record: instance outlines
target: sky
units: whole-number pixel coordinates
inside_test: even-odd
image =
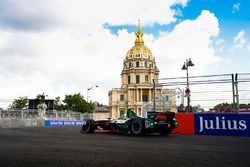
[[[121,74],[124,59],[128,50],[133,47],[139,18],[140,20],[145,44],[152,52],[155,57],[156,63],[160,71],[160,78],[175,77],[182,77],[186,75],[181,68],[186,59],[191,58],[195,66],[189,69],[190,76],[239,73],[248,73],[250,62],[250,1],[246,0],[107,0],[103,1],[97,0],[0,0],[0,108],[7,108],[13,100],[23,96],[33,98],[44,92],[47,98],[52,99],[59,96],[63,99],[66,94],[80,93],[87,99],[87,89],[94,87],[89,92],[89,100],[108,105],[108,90],[121,87]]]

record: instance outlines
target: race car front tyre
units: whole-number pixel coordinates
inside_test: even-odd
[[[84,121],[86,122],[86,123],[82,125],[80,132],[85,133],[93,133],[94,132],[96,128],[95,121],[92,119],[88,119]]]
[[[134,135],[143,135],[145,132],[145,123],[143,119],[139,118],[135,118],[131,120],[130,129],[131,129],[131,133]]]

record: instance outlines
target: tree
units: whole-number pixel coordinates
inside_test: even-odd
[[[233,108],[233,103],[229,104],[230,103],[219,103],[221,104],[217,104],[214,108],[223,109],[229,108]]]
[[[236,103],[235,105],[232,103],[228,104],[230,103],[219,103],[221,104],[217,104],[214,108],[223,109],[233,108],[236,107]],[[239,104],[239,107],[242,108],[250,108],[250,103],[248,104]]]
[[[14,109],[22,109],[27,108],[28,102],[27,96],[22,96],[24,97],[19,97],[19,99],[14,99],[14,100],[11,105],[11,108]]]
[[[38,94],[36,97],[37,100],[39,100],[39,103],[45,103],[45,97],[44,93],[42,94]]]
[[[246,104],[239,104],[240,106],[240,108],[250,108],[250,103]]]
[[[86,101],[83,96],[79,93],[77,94],[69,95],[65,95],[65,99],[63,101],[65,104],[64,109],[78,112],[83,112],[81,113],[88,112],[93,112],[94,108],[94,105],[91,103],[86,102]]]
[[[64,110],[65,106],[63,105],[59,96],[55,98],[54,105],[55,110]]]

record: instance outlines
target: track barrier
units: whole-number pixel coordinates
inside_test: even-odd
[[[204,135],[211,135],[232,136],[250,136],[250,114],[229,114],[209,113],[197,113],[193,114],[176,114],[175,118],[176,118],[179,124],[177,128],[173,130],[173,133],[187,134]]]
[[[175,114],[175,118],[177,119],[178,123],[178,128],[174,129],[173,132],[174,133],[189,134],[194,134],[194,114],[190,113],[191,114],[177,114],[179,113]]]
[[[45,120],[45,126],[81,126],[83,123],[83,121],[75,121],[61,120]]]

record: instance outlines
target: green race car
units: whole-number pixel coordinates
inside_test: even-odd
[[[129,134],[136,135],[142,135],[146,133],[158,133],[161,135],[167,135],[171,133],[173,128],[177,128],[178,124],[177,120],[174,118],[175,114],[174,112],[148,112],[147,114],[147,118],[144,118],[137,115],[130,109],[128,109],[126,115],[121,118],[116,119],[112,120],[111,119],[107,120],[101,120],[95,121],[92,119],[88,119],[83,121],[83,124],[80,131],[83,133],[93,133],[97,129],[105,130],[106,132],[117,133]]]

